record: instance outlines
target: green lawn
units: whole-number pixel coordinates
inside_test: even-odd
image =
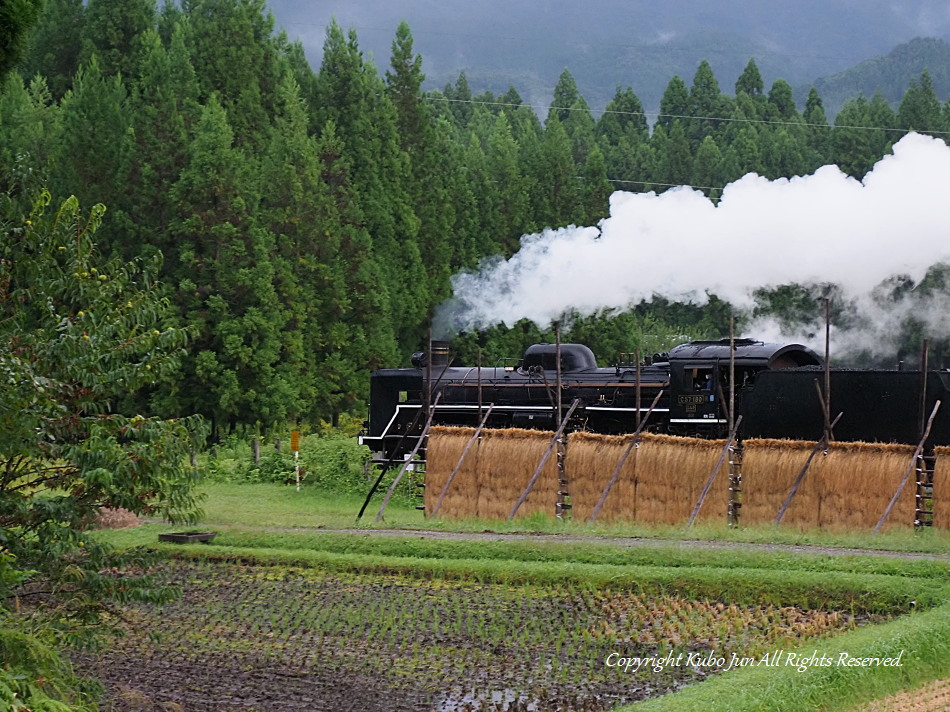
[[[803,532],[794,528],[762,526],[730,528],[725,525],[700,524],[687,531],[681,526],[654,526],[631,524],[597,524],[590,526],[582,521],[575,522],[535,516],[508,522],[477,520],[456,521],[439,519],[426,519],[421,511],[393,501],[385,511],[383,521],[375,522],[382,499],[382,493],[376,493],[360,522],[355,518],[364,501],[363,497],[329,493],[305,486],[298,492],[290,485],[266,484],[231,484],[209,483],[202,487],[205,494],[203,525],[219,527],[241,526],[262,527],[348,529],[360,527],[469,532],[473,531],[567,533],[579,535],[637,537],[673,541],[699,539],[738,542],[828,546],[941,554],[950,554],[950,533],[934,530],[915,531],[909,527],[905,530],[889,532],[876,536],[867,531],[843,532]]]

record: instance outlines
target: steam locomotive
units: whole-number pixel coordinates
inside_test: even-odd
[[[434,424],[476,427],[486,417],[485,428],[513,427],[555,430],[577,400],[567,428],[609,434],[632,433],[649,410],[646,428],[654,432],[702,437],[725,437],[728,425],[728,404],[734,395],[735,415],[743,416],[737,438],[767,437],[818,441],[825,431],[826,413],[822,404],[825,373],[823,358],[805,345],[766,343],[749,339],[689,342],[637,363],[624,354],[613,367],[599,367],[591,349],[578,343],[530,345],[519,362],[486,368],[451,364],[447,344],[434,341],[429,351],[414,354],[411,368],[383,369],[371,373],[369,415],[360,441],[384,459],[403,458],[422,432],[430,410]],[[828,414],[840,414],[832,434],[839,441],[918,443],[924,430],[924,420],[939,399],[947,407],[938,409],[925,448],[950,444],[950,372],[895,370],[856,370],[829,368]]]

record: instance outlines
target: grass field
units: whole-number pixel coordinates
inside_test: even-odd
[[[950,534],[936,530],[915,531],[909,527],[875,536],[866,530],[844,531],[803,531],[797,528],[762,526],[731,528],[725,525],[699,524],[686,531],[682,526],[621,523],[600,523],[590,526],[585,523],[538,516],[506,522],[494,520],[460,520],[426,519],[419,510],[395,503],[386,508],[382,522],[375,522],[381,499],[379,495],[373,500],[360,521],[355,518],[364,500],[362,496],[342,495],[304,487],[299,493],[293,487],[268,484],[215,484],[205,484],[204,525],[225,527],[238,525],[259,527],[340,529],[367,528],[421,529],[431,531],[516,533],[521,532],[645,538],[676,541],[700,539],[729,542],[768,543],[809,546],[829,546],[861,549],[950,554]]]
[[[146,545],[168,553],[167,577],[184,592],[177,602],[159,610],[140,606],[126,611],[127,636],[100,656],[78,659],[81,668],[109,683],[112,709],[158,709],[157,703],[179,703],[184,710],[591,710],[721,710],[846,710],[950,674],[949,537],[939,532],[894,532],[876,538],[863,533],[812,534],[789,529],[653,528],[613,525],[596,527],[539,517],[514,523],[429,521],[406,505],[387,508],[383,523],[374,523],[378,503],[369,508],[359,531],[323,531],[354,528],[361,499],[278,485],[208,485],[204,520],[194,528],[219,532],[212,545],[159,545],[156,534],[171,527],[159,523],[98,534],[120,547]],[[864,549],[864,554],[752,546],[755,542]],[[899,658],[900,666],[854,667],[843,663],[858,658]],[[478,534],[479,539],[420,537],[420,529]],[[931,557],[907,559],[874,554],[878,550],[931,553]],[[655,660],[635,671],[616,661],[651,657]],[[518,539],[487,540],[485,531],[522,533]],[[378,537],[371,529],[403,529]],[[617,537],[645,537],[634,546]]]

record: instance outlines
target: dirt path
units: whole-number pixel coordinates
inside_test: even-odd
[[[852,712],[947,712],[950,708],[950,679],[935,681],[921,688],[905,691],[890,697],[875,701],[859,708],[852,710]]]

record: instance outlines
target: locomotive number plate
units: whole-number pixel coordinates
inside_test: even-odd
[[[706,400],[706,396],[700,395],[679,395],[677,398],[677,403],[681,405],[700,404],[704,403]]]

